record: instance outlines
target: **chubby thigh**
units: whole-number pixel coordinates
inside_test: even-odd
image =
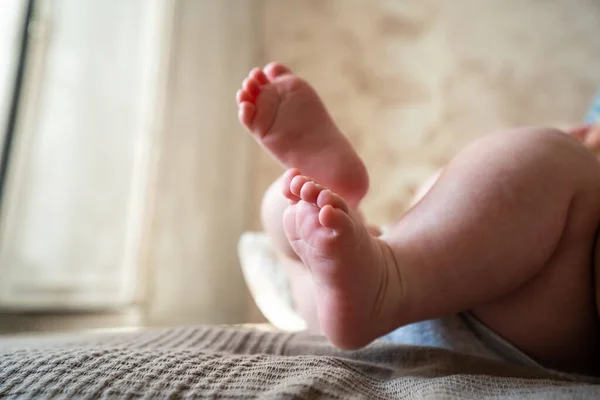
[[[448,165],[434,186],[385,236],[392,247],[403,274],[403,283],[410,306],[403,323],[469,310],[487,326],[545,366],[588,373],[598,358],[599,333],[593,286],[593,251],[600,218],[600,165],[592,153],[574,139],[559,131],[548,129],[522,129],[491,135],[478,141],[462,152]]]

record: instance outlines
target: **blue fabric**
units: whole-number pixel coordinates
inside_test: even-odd
[[[447,349],[466,354],[504,361],[520,365],[541,367],[542,366],[488,328],[474,316],[468,312],[437,319],[424,321],[401,327],[382,337],[383,340],[399,344],[435,347]]]
[[[588,112],[584,121],[586,123],[600,123],[600,91],[599,91],[596,96],[592,103],[592,105]]]

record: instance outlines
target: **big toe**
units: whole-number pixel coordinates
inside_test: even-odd
[[[283,75],[290,74],[291,70],[287,67],[279,63],[275,62],[270,62],[272,63],[267,64],[263,70],[267,77],[272,80],[278,77]]]
[[[348,213],[331,205],[327,205],[320,209],[319,216],[319,223],[323,226],[334,231],[337,235],[341,235],[348,239],[356,232],[354,222]]]

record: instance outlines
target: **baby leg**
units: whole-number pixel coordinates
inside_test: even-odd
[[[548,130],[523,130],[483,139],[461,153],[447,168],[428,194],[394,228],[387,238],[400,265],[407,300],[414,304],[412,320],[470,309],[489,327],[536,359],[550,366],[574,369],[589,365],[598,355],[598,321],[594,305],[592,256],[600,217],[600,165],[589,151],[566,135]]]
[[[313,276],[320,322],[326,335],[338,346],[350,348],[358,347],[401,325],[471,309],[485,324],[541,362],[566,369],[585,369],[597,355],[598,326],[592,287],[591,256],[600,217],[600,165],[591,153],[573,139],[560,132],[547,129],[527,129],[486,137],[469,147],[453,160],[427,195],[398,222],[390,232],[380,238],[369,236],[360,218],[344,204],[342,199],[302,176],[294,176],[286,193],[293,202],[285,211],[284,226],[293,247]]]

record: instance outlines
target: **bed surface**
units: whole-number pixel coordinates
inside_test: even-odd
[[[356,352],[344,352],[329,346],[323,338],[304,334],[276,333],[253,330],[210,327],[185,328],[111,333],[71,334],[0,338],[0,398],[178,398],[182,397],[201,398],[313,398],[317,396],[328,398],[410,399],[414,398],[479,399],[487,398],[600,399],[600,388],[596,380],[507,364],[439,349],[378,343]]]

